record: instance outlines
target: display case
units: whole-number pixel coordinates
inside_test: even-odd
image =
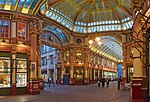
[[[16,79],[17,83],[16,84],[17,87],[26,87],[27,85],[27,60],[22,58],[17,58],[17,70]]]
[[[83,80],[83,68],[81,67],[75,67],[74,70],[74,79],[77,80]]]
[[[82,59],[82,50],[76,50],[76,59],[77,61],[81,61]]]
[[[0,88],[10,87],[10,58],[4,57],[0,57]]]

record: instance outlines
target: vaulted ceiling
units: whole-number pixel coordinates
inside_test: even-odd
[[[132,20],[132,13],[130,9],[132,5],[131,6],[132,1],[130,0],[0,0],[0,10],[18,12],[18,13],[22,13],[30,15],[37,15],[39,11],[41,15],[60,24],[65,27],[66,27],[73,32],[77,32],[83,35],[87,35],[93,33],[97,32],[97,33],[101,34],[101,32],[114,31],[117,33],[116,31],[120,31],[127,30],[132,28],[133,21]],[[110,56],[119,60],[123,59],[122,58],[122,46],[115,37],[111,36],[102,36],[101,38],[102,44],[100,47],[95,41],[94,43],[90,45],[90,48],[99,53],[104,53],[102,54],[106,56]],[[57,31],[59,37],[64,39],[65,37],[66,36],[61,37]],[[57,28],[54,30],[59,31]]]
[[[130,11],[132,1],[130,0],[49,0],[48,2],[44,4],[41,8],[41,14],[42,14],[50,18],[55,20],[63,25],[67,27],[75,32],[86,33],[106,31],[108,31],[113,30],[111,31],[119,30],[123,30],[130,29],[132,26],[132,14],[131,9]]]

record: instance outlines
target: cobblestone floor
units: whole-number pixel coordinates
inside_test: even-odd
[[[129,100],[130,94],[130,90],[117,90],[117,83],[113,83],[115,82],[109,84],[111,85],[107,88],[108,87],[103,88],[101,87],[97,87],[97,84],[93,84],[85,86],[63,86],[65,85],[59,86],[54,86],[48,87],[48,85],[47,84],[45,88],[42,92],[41,90],[41,94],[37,95],[30,95],[14,96],[10,96],[4,97],[0,96],[0,102],[130,102]]]

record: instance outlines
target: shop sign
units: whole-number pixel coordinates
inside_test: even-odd
[[[34,71],[36,68],[36,62],[31,62],[31,69],[30,67],[31,71]]]
[[[33,89],[38,89],[38,84],[34,84],[33,87]]]

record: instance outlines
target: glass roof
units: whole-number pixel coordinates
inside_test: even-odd
[[[47,26],[49,27],[45,27],[44,30],[47,30],[52,32],[58,36],[62,42],[64,44],[68,42],[69,42],[68,38],[65,33],[58,28],[51,26]]]
[[[130,11],[132,1],[130,0],[49,0],[47,3],[43,4],[44,5],[40,8],[41,14],[42,14],[58,22],[67,27],[71,30],[75,32],[86,33],[98,32],[105,31],[124,30],[129,29],[131,28],[133,23],[131,14],[132,16],[131,9]]]
[[[113,59],[114,60],[118,60],[116,61],[120,60],[119,61],[123,60],[123,52],[121,43],[115,38],[111,36],[104,36],[100,37],[100,41],[103,43],[100,45],[99,46],[95,40],[94,43],[89,46],[91,50],[92,50],[98,53]]]
[[[0,0],[0,9],[7,10],[16,11],[17,12],[32,14],[38,5],[38,3],[39,3],[44,0]]]

